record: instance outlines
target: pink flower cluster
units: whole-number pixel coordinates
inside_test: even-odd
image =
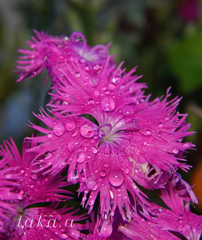
[[[189,170],[190,166],[186,164],[185,154],[186,150],[195,147],[191,142],[183,142],[183,138],[193,133],[188,131],[190,124],[186,123],[186,114],[181,114],[175,110],[180,101],[179,97],[169,100],[170,94],[168,89],[165,96],[150,101],[150,95],[145,95],[143,89],[147,87],[145,83],[138,82],[140,76],[134,74],[136,67],[129,72],[122,68],[122,63],[116,67],[113,57],[109,55],[109,46],[98,45],[91,47],[87,45],[85,37],[80,32],[75,32],[69,37],[64,36],[54,37],[35,31],[36,37],[32,37],[32,42],[28,40],[31,50],[18,50],[23,54],[18,62],[17,72],[20,76],[18,81],[36,76],[45,68],[52,80],[52,86],[49,93],[51,98],[46,111],[41,108],[39,114],[34,114],[43,124],[44,128],[30,123],[30,127],[42,134],[25,138],[21,157],[13,141],[5,141],[0,151],[1,158],[0,163],[0,239],[41,239],[55,240],[60,239],[106,240],[157,239],[199,239],[202,231],[202,217],[191,212],[189,208],[190,203],[197,203],[197,199],[190,185],[185,182],[177,171],[179,168],[185,171]],[[75,215],[76,211],[68,207],[68,200],[74,197],[73,193],[66,190],[66,186],[77,184],[82,206],[88,210],[88,214]],[[152,202],[147,193],[158,189],[157,199],[162,199]],[[40,225],[36,223],[43,215],[44,221],[52,224]],[[72,220],[71,228],[65,224],[67,220]],[[66,205],[61,208],[60,203],[65,201]]]

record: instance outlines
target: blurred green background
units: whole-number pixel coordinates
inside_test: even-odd
[[[0,143],[12,136],[20,150],[24,136],[30,136],[33,130],[27,126],[28,120],[36,124],[38,120],[32,116],[32,111],[37,113],[40,106],[44,107],[47,100],[47,92],[50,86],[51,82],[42,88],[45,78],[45,72],[33,79],[17,83],[15,82],[18,77],[11,71],[15,70],[16,61],[19,55],[16,49],[29,47],[24,41],[33,35],[33,29],[45,31],[52,35],[70,35],[74,31],[81,31],[86,37],[89,45],[112,43],[110,53],[115,54],[117,64],[124,60],[124,66],[128,70],[138,65],[137,73],[144,76],[140,81],[147,82],[149,87],[146,91],[147,94],[152,93],[152,98],[164,95],[168,87],[172,86],[171,92],[173,97],[178,95],[183,97],[178,109],[182,113],[189,113],[188,120],[192,125],[190,130],[198,132],[186,140],[192,141],[196,145],[197,151],[189,151],[188,158],[188,164],[195,166],[188,174],[183,174],[184,178],[189,181],[191,185],[196,184],[195,189],[196,195],[202,199],[202,19],[201,15],[202,7],[202,1],[198,0],[68,0],[1,0],[0,5],[0,130]],[[202,211],[202,200],[199,205]]]

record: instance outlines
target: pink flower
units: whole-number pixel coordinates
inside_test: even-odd
[[[85,225],[78,222],[86,219],[86,215],[73,215],[78,211],[71,211],[74,209],[65,207],[61,209],[56,209],[57,205],[53,205],[48,207],[22,208],[24,207],[20,206],[19,205],[17,215],[12,215],[11,220],[5,222],[5,227],[7,231],[2,235],[2,240],[5,235],[7,240],[15,239],[16,240],[32,240],[39,239],[37,240],[52,239],[67,239],[72,240],[79,239],[84,235],[79,231],[86,229]]]
[[[84,35],[78,32],[74,32],[70,37],[60,36],[54,37],[42,32],[40,33],[35,31],[37,38],[32,37],[33,42],[27,41],[30,46],[32,50],[26,50],[20,49],[19,52],[26,55],[20,57],[17,68],[22,70],[14,71],[22,76],[17,80],[20,81],[26,78],[31,78],[37,75],[44,69],[48,70],[49,75],[51,75],[53,82],[56,88],[58,80],[62,79],[67,70],[74,68],[74,65],[77,64],[85,71],[90,74],[96,79],[99,74],[102,70],[108,56],[108,46],[101,45],[97,45],[93,47],[88,46]],[[110,57],[110,65],[113,65],[112,57]],[[79,77],[80,72],[77,72],[77,76]]]
[[[68,183],[63,181],[65,179],[61,177],[59,171],[56,176],[52,177],[46,177],[41,173],[33,173],[30,164],[34,158],[36,154],[32,153],[27,153],[26,150],[30,148],[31,144],[27,142],[23,142],[22,159],[12,139],[10,139],[11,143],[5,141],[4,146],[5,147],[1,147],[0,154],[2,158],[0,162],[0,188],[1,192],[0,209],[0,221],[1,225],[0,232],[9,232],[13,229],[22,231],[18,228],[16,228],[16,222],[19,215],[23,212],[27,217],[27,214],[33,217],[32,213],[36,211],[32,209],[31,205],[36,203],[53,201],[66,200],[71,198],[66,195],[60,195],[64,193],[69,194],[71,193],[60,188],[68,185]]]
[[[164,99],[157,98],[150,102],[149,96],[144,97],[142,89],[146,84],[136,83],[139,77],[131,75],[134,70],[127,74],[119,66],[117,69],[105,67],[100,74],[96,85],[90,87],[89,83],[85,84],[85,78],[81,69],[79,78],[72,77],[70,85],[69,78],[62,80],[53,96],[51,105],[53,117],[49,116],[45,111],[41,111],[41,115],[35,115],[47,125],[48,129],[32,125],[33,128],[45,134],[45,136],[26,138],[38,145],[28,150],[37,154],[33,162],[42,166],[37,171],[45,171],[44,173],[55,174],[69,164],[67,179],[71,182],[80,182],[79,193],[84,192],[82,205],[89,206],[89,212],[93,207],[95,201],[100,191],[100,217],[104,219],[113,219],[114,211],[118,208],[124,220],[131,219],[131,212],[134,211],[133,202],[144,206],[147,202],[144,195],[138,187],[136,183],[147,189],[162,188],[176,170],[180,168],[186,171],[190,167],[185,164],[183,154],[185,150],[194,146],[190,143],[182,143],[183,138],[193,133],[187,132],[190,125],[185,123],[186,115],[175,112],[180,99],[167,100],[170,95],[168,90]],[[170,172],[165,181],[161,178],[162,174]],[[51,159],[45,159],[45,153],[50,153]],[[127,191],[132,195],[130,200]],[[89,120],[95,118],[94,122]],[[86,196],[90,193],[89,199]]]
[[[80,183],[78,194],[83,193],[82,204],[91,212],[99,195],[99,205],[97,217],[94,229],[90,232],[89,239],[106,239],[116,234],[113,229],[114,215],[117,208],[124,222],[129,220],[129,227],[120,227],[121,232],[129,237],[134,236],[142,240],[140,233],[147,229],[144,236],[147,237],[152,234],[161,234],[162,238],[176,239],[172,233],[156,225],[153,230],[148,229],[150,221],[156,223],[151,217],[149,209],[150,205],[146,195],[139,189],[138,184],[148,190],[167,188],[169,180],[177,195],[188,202],[197,200],[189,185],[180,178],[176,173],[179,167],[186,172],[190,167],[185,162],[184,151],[195,146],[191,143],[183,143],[183,138],[193,133],[187,132],[191,124],[186,124],[186,115],[175,111],[180,101],[178,97],[168,101],[170,94],[168,89],[166,96],[149,101],[150,95],[145,97],[143,89],[146,88],[146,84],[136,82],[141,76],[133,75],[135,68],[126,74],[125,69],[121,69],[122,63],[116,68],[107,48],[99,45],[91,48],[86,43],[84,36],[79,33],[74,33],[70,38],[58,37],[51,37],[47,35],[37,33],[38,40],[34,39],[34,43],[29,43],[33,51],[19,50],[27,55],[20,57],[28,60],[18,62],[26,66],[17,66],[22,69],[19,81],[27,77],[32,77],[45,68],[51,76],[54,84],[49,105],[50,109],[48,115],[42,108],[39,115],[33,114],[45,124],[45,128],[31,124],[31,127],[44,134],[43,136],[32,137],[26,138],[33,146],[25,151],[32,154],[31,165],[31,173],[54,178],[60,171],[68,169],[67,180],[71,183]],[[140,221],[145,218],[144,213],[148,221],[141,225]],[[101,47],[102,51],[98,51]]]
[[[177,187],[173,188],[173,180],[171,180],[164,189],[161,189],[161,198],[169,208],[164,208],[157,205],[151,202],[148,208],[142,209],[138,213],[133,215],[133,220],[124,226],[119,226],[118,229],[130,239],[133,239],[134,235],[136,237],[135,239],[165,239],[180,239],[184,238],[192,240],[199,240],[202,232],[202,216],[198,216],[189,210],[189,203],[184,201],[187,199],[181,196],[180,197]]]

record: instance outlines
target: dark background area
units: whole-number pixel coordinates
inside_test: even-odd
[[[137,73],[144,76],[140,81],[148,83],[146,94],[152,93],[152,98],[166,94],[167,87],[172,86],[171,92],[173,97],[178,95],[183,97],[178,109],[182,113],[188,113],[187,121],[191,123],[191,131],[197,132],[185,141],[192,141],[196,146],[197,151],[192,150],[187,154],[188,164],[193,165],[193,169],[187,174],[182,173],[184,179],[188,180],[191,185],[197,184],[194,188],[197,196],[202,199],[202,26],[201,7],[202,1],[197,0],[99,0],[5,0],[0,2],[0,145],[6,139],[13,138],[20,150],[21,149],[23,138],[32,134],[33,130],[27,126],[28,120],[37,125],[37,119],[33,117],[32,111],[37,113],[40,106],[45,107],[50,82],[42,88],[46,74],[42,73],[34,79],[16,83],[18,76],[12,72],[15,68],[19,48],[27,48],[26,39],[30,40],[34,29],[47,32],[52,35],[70,35],[74,31],[80,31],[86,36],[88,45],[112,43],[109,54],[115,54],[117,64],[124,60],[124,66],[128,71],[138,65]],[[202,210],[202,200],[198,208]]]

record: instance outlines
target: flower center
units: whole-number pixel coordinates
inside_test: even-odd
[[[105,124],[101,125],[98,129],[98,133],[99,137],[103,139],[105,141],[110,141],[111,134],[109,133],[112,131],[112,127],[111,124]]]

